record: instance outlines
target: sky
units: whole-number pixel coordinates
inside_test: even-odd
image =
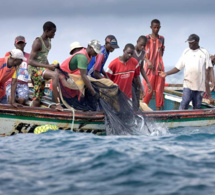
[[[165,43],[164,64],[166,71],[173,68],[183,52],[189,46],[185,42],[189,35],[194,33],[200,36],[200,46],[208,50],[210,54],[215,54],[215,42],[214,37],[215,27],[214,23],[215,13],[215,0],[209,0],[200,1],[194,0],[182,0],[178,1],[172,0],[159,0],[155,1],[137,0],[130,1],[126,0],[84,0],[80,1],[74,0],[39,0],[35,1],[23,0],[19,0],[18,4],[16,0],[2,1],[0,16],[0,23],[2,27],[0,35],[0,57],[4,57],[5,53],[14,48],[14,38],[19,35],[25,36],[27,44],[25,48],[26,52],[30,53],[32,44],[35,38],[42,35],[42,26],[47,21],[51,21],[55,23],[57,27],[57,31],[52,42],[52,48],[49,53],[48,59],[50,63],[55,60],[62,62],[69,57],[69,45],[75,41],[79,41],[82,45],[86,47],[89,41],[93,39],[98,39],[103,46],[106,35],[112,34],[116,37],[120,48],[110,54],[105,66],[105,69],[110,62],[122,54],[124,46],[128,43],[136,44],[136,41],[140,35],[146,35],[151,33],[150,24],[152,19],[159,19],[161,23],[161,28],[159,34],[165,37]],[[183,83],[183,70],[176,75],[167,77],[165,82],[172,83]]]

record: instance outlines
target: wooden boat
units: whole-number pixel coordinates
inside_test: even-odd
[[[35,128],[40,125],[50,124],[57,125],[59,129],[64,130],[71,130],[75,132],[80,132],[93,133],[101,135],[105,134],[104,116],[101,111],[95,112],[89,112],[75,111],[73,121],[73,113],[68,110],[61,112],[48,108],[37,108],[27,107],[15,108],[9,105],[4,104],[0,104],[0,136],[7,136],[19,133],[33,133]],[[181,110],[158,111],[144,112],[144,115],[149,119],[157,123],[163,123],[169,128],[173,128],[183,126],[206,126],[215,124],[215,109],[201,109],[199,110],[187,110],[179,111]]]

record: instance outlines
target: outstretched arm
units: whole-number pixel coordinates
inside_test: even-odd
[[[174,68],[167,72],[159,71],[159,76],[164,77],[165,77],[172,74],[178,73],[180,70],[175,67]]]

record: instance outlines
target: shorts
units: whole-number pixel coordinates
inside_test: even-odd
[[[17,82],[16,94],[15,92],[15,97],[19,99],[20,98],[25,98],[23,99],[28,100],[29,96],[29,89],[28,84],[18,83]],[[11,95],[11,84],[8,84],[6,87],[6,91],[7,97]]]
[[[41,101],[43,94],[44,96],[45,85],[45,81],[46,81],[43,77],[44,72],[45,74],[46,68],[32,67],[31,70],[31,77],[33,84],[34,88],[33,89],[33,100],[34,100],[38,99],[37,100]]]
[[[0,103],[3,104],[7,104],[8,103],[6,94],[5,96],[4,96],[0,99]]]

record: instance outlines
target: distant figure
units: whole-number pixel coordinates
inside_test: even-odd
[[[55,109],[59,111],[62,111],[63,109],[60,104],[59,93],[58,88],[59,80],[59,76],[55,69],[58,66],[55,64],[49,64],[47,57],[50,49],[51,49],[51,39],[54,38],[56,30],[56,26],[54,23],[50,22],[46,22],[43,26],[43,33],[41,37],[37,37],[33,43],[32,48],[32,50],[30,54],[29,61],[31,76],[32,81],[34,86],[33,100],[32,107],[36,107],[40,106],[41,99],[44,94],[45,86],[45,82],[48,80],[52,79],[53,83],[53,92],[54,100],[56,104],[56,108]]]
[[[153,95],[153,89],[155,92],[156,106],[156,110],[160,110],[163,105],[164,107],[164,99],[163,95],[165,83],[165,78],[159,77],[159,75],[158,71],[164,71],[163,57],[165,45],[164,47],[164,37],[158,34],[161,27],[160,25],[160,21],[156,19],[155,19],[151,21],[151,25],[150,28],[152,29],[152,33],[149,35],[147,35],[148,40],[145,48],[146,54],[146,59],[147,59],[151,62],[150,64],[147,60],[144,68],[149,81],[152,87],[152,91],[150,92],[147,84],[145,80],[143,80],[143,84],[145,87],[145,96],[143,100],[144,103],[149,104],[150,101]]]
[[[13,49],[10,53],[10,55],[6,57],[2,58],[0,58],[0,103],[6,104],[7,103],[6,88],[5,84],[8,79],[12,78],[12,77],[16,71],[18,67],[22,62],[27,60],[24,56],[23,52],[21,50],[17,49]],[[13,105],[13,106],[17,106],[15,102]]]
[[[108,35],[105,39],[105,46],[104,44],[101,48],[101,54],[97,55],[96,57],[92,57],[91,61],[88,66],[88,75],[94,78],[95,78],[99,79],[104,77],[108,78],[106,73],[104,70],[104,66],[108,58],[110,52],[112,52],[116,49],[119,48],[117,41],[117,39],[112,35]]]
[[[17,36],[15,39],[15,43],[14,44],[16,48],[16,49],[20,49],[23,53],[26,60],[23,60],[23,61],[19,67],[17,74],[14,74],[14,77],[13,77],[6,82],[6,93],[8,98],[8,102],[12,105],[16,107],[15,102],[17,102],[23,106],[28,99],[29,97],[29,91],[28,82],[29,78],[28,69],[28,65],[29,53],[24,52],[24,49],[26,45],[25,37],[21,36]],[[7,52],[5,56],[9,56],[11,52]],[[13,97],[13,99],[10,98]]]
[[[137,67],[136,68],[138,69],[138,73],[140,76],[140,72],[141,73],[147,84],[149,91],[148,89],[148,93],[151,93],[152,89],[151,85],[143,68],[144,60],[146,60],[148,64],[150,63],[148,59],[145,58],[145,48],[147,41],[147,37],[145,36],[140,36],[137,41],[137,43],[135,47],[135,49],[132,56],[133,57],[139,62]],[[132,100],[134,105],[133,106],[137,108],[139,108],[139,101],[141,98],[142,100],[145,95],[143,87],[141,83],[140,77],[139,75],[136,80],[134,78],[132,85]]]
[[[184,68],[184,73],[183,94],[182,101],[180,105],[179,109],[188,109],[189,105],[189,104],[192,100],[193,108],[194,109],[201,109],[202,97],[205,91],[209,94],[210,94],[209,83],[209,78],[213,80],[213,75],[210,73],[214,70],[211,68],[213,68],[209,54],[207,50],[199,46],[199,40],[200,40],[199,36],[195,34],[191,34],[187,40],[189,44],[189,48],[185,49],[182,55],[177,63],[173,69],[167,72],[160,72],[160,76],[164,78],[165,77],[169,75],[174,74],[178,72]]]
[[[132,82],[135,77],[135,80],[138,76],[138,71],[136,68],[138,64],[138,61],[134,58],[132,56],[134,52],[135,48],[134,45],[129,43],[130,44],[127,44],[123,50],[123,55],[113,60],[109,65],[106,72],[109,78],[115,83],[119,86],[120,90],[126,94],[128,98],[132,99]]]

